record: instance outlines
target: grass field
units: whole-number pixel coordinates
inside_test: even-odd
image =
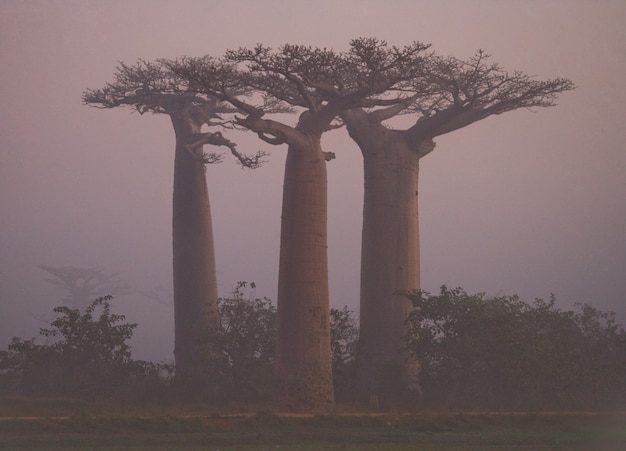
[[[536,413],[481,414],[471,413],[439,414],[354,414],[311,416],[292,416],[263,412],[250,415],[241,414],[233,415],[170,415],[104,414],[92,415],[80,414],[67,417],[31,417],[11,418],[4,410],[0,425],[0,450],[7,450],[221,450],[479,450],[626,450],[626,415],[601,413]]]

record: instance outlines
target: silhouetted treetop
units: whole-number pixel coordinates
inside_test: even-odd
[[[538,80],[531,76],[518,71],[508,72],[498,64],[490,61],[490,55],[480,50],[467,60],[451,57],[434,56],[429,60],[423,76],[415,79],[412,88],[416,96],[415,101],[408,107],[406,112],[418,113],[420,117],[412,130],[430,138],[450,132],[492,115],[499,114],[521,108],[546,107],[555,106],[559,93],[575,89],[573,82],[565,78]]]
[[[82,97],[83,103],[99,108],[106,109],[127,106],[142,114],[147,112],[187,118],[200,125],[231,127],[230,122],[222,118],[219,114],[236,112],[231,104],[222,102],[215,97],[201,95],[189,89],[188,83],[169,68],[169,63],[165,60],[161,59],[154,61],[139,60],[134,66],[120,62],[114,75],[114,81],[106,84],[104,88],[86,90]],[[266,153],[260,152],[253,156],[244,155],[238,152],[234,143],[227,139],[219,132],[212,133],[197,133],[187,145],[194,147],[208,144],[228,147],[242,167],[255,168],[262,164]],[[220,163],[223,156],[215,153],[206,153],[202,159],[205,164]]]
[[[202,97],[185,89],[181,79],[168,69],[162,60],[152,61],[139,60],[135,65],[128,65],[122,62],[119,63],[114,76],[115,82],[107,83],[104,88],[86,90],[83,95],[83,102],[99,108],[112,108],[120,106],[130,106],[141,114],[148,112],[170,114],[180,110],[190,109],[209,125],[219,125],[219,121],[212,123],[212,119],[219,119],[218,112],[230,111],[227,105],[220,105],[215,99]]]
[[[401,82],[412,78],[421,67],[424,59],[424,51],[429,47],[420,43],[415,43],[403,48],[389,47],[385,41],[361,38],[351,41],[349,51],[340,53],[330,49],[288,44],[283,46],[275,53],[268,47],[258,45],[253,49],[241,48],[235,51],[227,51],[225,58],[229,61],[246,64],[250,74],[248,82],[255,88],[290,105],[306,108],[314,112],[319,110],[325,103],[340,97],[350,97],[361,98],[366,95],[381,94]]]
[[[78,308],[85,308],[91,303],[94,298],[107,295],[122,296],[131,293],[131,286],[120,279],[118,274],[114,273],[106,273],[96,268],[79,267],[69,266],[54,266],[38,265],[39,268],[47,272],[51,277],[44,279],[51,284],[59,287],[65,291],[65,296],[62,300],[63,304],[71,305]]]
[[[340,52],[330,49],[288,44],[281,46],[278,50],[259,44],[252,48],[242,48],[227,51],[221,60],[211,56],[197,57],[183,57],[171,62],[169,68],[188,83],[187,89],[231,104],[246,114],[245,118],[236,118],[239,124],[257,132],[262,139],[272,144],[283,144],[293,138],[286,126],[268,119],[258,121],[268,113],[284,113],[304,110],[307,114],[299,117],[304,126],[319,133],[336,126],[333,121],[342,110],[358,106],[389,105],[397,102],[377,98],[393,89],[401,89],[400,85],[414,79],[424,65],[425,53],[427,45],[416,43],[401,48],[388,46],[385,41],[361,38],[351,41],[349,52]],[[252,89],[256,96],[250,97],[244,89]]]

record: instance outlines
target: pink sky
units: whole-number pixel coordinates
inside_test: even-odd
[[[262,43],[274,46],[288,43],[345,49],[352,38],[371,35],[400,46],[415,40],[431,43],[439,54],[467,57],[482,47],[507,69],[518,69],[541,78],[569,77],[579,88],[563,95],[556,108],[507,113],[437,139],[437,150],[422,160],[420,189],[423,288],[435,292],[441,284],[494,294],[518,294],[527,301],[554,293],[565,308],[582,301],[619,312],[626,323],[626,94],[623,87],[626,74],[626,5],[623,1],[529,0],[480,0],[208,1],[36,1],[0,0],[0,349],[15,335],[31,338],[43,324],[38,320],[58,304],[59,293],[51,290],[37,264],[99,267],[106,272],[117,272],[135,288],[135,294],[119,300],[119,309],[141,325],[136,333],[139,358],[172,359],[172,309],[140,295],[158,286],[171,286],[171,203],[174,137],[167,117],[141,116],[122,109],[103,111],[81,105],[81,91],[109,82],[118,61],[222,53],[225,49]],[[213,212],[221,295],[227,295],[238,280],[256,281],[258,295],[275,299],[284,147],[269,147],[249,134],[228,132],[242,151],[270,150],[271,158],[264,168],[244,172],[230,159],[207,170]],[[332,306],[358,306],[362,173],[360,154],[343,129],[325,135],[324,148],[338,155],[329,165],[329,242]]]

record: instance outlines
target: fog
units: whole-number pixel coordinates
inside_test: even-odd
[[[174,136],[168,116],[140,115],[123,109],[101,110],[81,105],[81,92],[111,82],[117,63],[185,55],[222,54],[225,49],[262,43],[276,47],[287,42],[346,50],[351,38],[374,36],[400,46],[416,40],[432,44],[437,53],[465,58],[481,47],[508,70],[521,70],[542,79],[560,76],[571,78],[578,88],[562,95],[555,108],[522,110],[493,117],[437,139],[437,149],[420,161],[420,227],[423,288],[434,293],[442,284],[490,294],[516,294],[528,301],[554,293],[563,309],[584,301],[604,310],[617,310],[621,322],[626,322],[626,108],[624,81],[626,71],[626,4],[622,1],[442,0],[196,1],[35,1],[1,0],[0,9],[0,348],[5,348],[12,336],[35,337],[65,293],[45,281],[46,275],[37,265],[95,267],[132,285],[132,293],[113,300],[113,309],[139,324],[133,344],[135,357],[157,361],[173,359],[173,308],[171,304],[171,212]],[[255,281],[257,295],[276,299],[282,180],[286,148],[269,146],[248,133],[227,131],[241,152],[270,151],[267,165],[254,171],[240,169],[231,158],[206,169],[214,223],[220,296],[227,296],[238,280]],[[325,134],[322,145],[338,157],[329,163],[329,249],[331,305],[358,308],[362,193],[362,163],[358,148],[342,129]],[[156,290],[166,295],[160,300],[148,294]]]

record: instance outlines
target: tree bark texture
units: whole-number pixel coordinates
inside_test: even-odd
[[[360,338],[357,353],[357,388],[361,396],[375,399],[395,390],[388,384],[400,384],[405,388],[417,389],[416,380],[416,363],[409,360],[403,349],[403,337],[406,319],[412,307],[410,302],[403,294],[420,287],[419,223],[418,210],[418,178],[420,153],[407,137],[405,132],[390,130],[380,124],[368,122],[365,116],[359,117],[352,116],[347,122],[350,135],[358,143],[364,158],[364,198],[361,267],[360,322]]]
[[[196,123],[188,117],[171,115],[176,135],[173,202],[173,260],[175,323],[175,347],[174,351],[177,375],[184,378],[192,374],[206,348],[202,338],[208,328],[217,322],[217,291],[216,268],[210,204],[206,180],[205,167],[202,161],[202,145],[190,146],[193,134],[200,133],[201,124]]]
[[[327,252],[327,181],[326,164],[319,136],[308,136],[305,145],[289,145],[285,171],[281,225],[281,239],[279,268],[277,341],[276,356],[276,373],[280,400],[283,406],[295,410],[326,410],[334,404],[330,342],[328,271]]]

